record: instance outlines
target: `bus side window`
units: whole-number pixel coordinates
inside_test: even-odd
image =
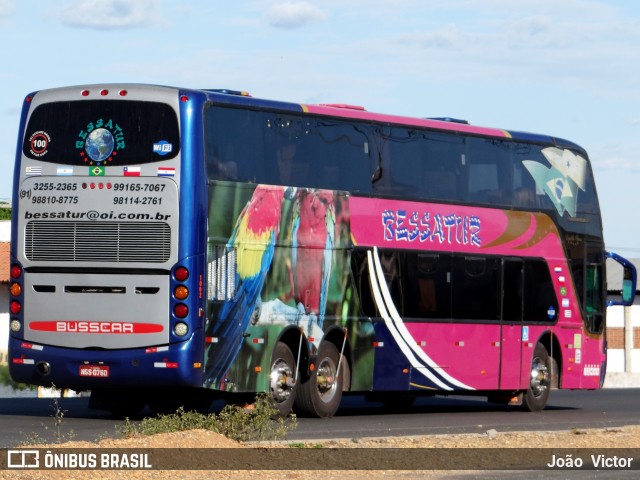
[[[466,160],[468,172],[467,176],[468,200],[477,203],[504,206],[511,206],[512,188],[511,155],[509,143],[496,140],[470,138],[468,145],[468,155]]]
[[[547,262],[541,259],[525,259],[524,302],[524,322],[551,322],[555,323],[558,319],[559,312],[557,299],[555,291]]]
[[[521,322],[523,313],[523,260],[516,258],[503,258],[502,301],[502,320],[512,322]]]
[[[313,185],[319,188],[341,190],[361,193],[371,193],[371,183],[369,170],[370,156],[370,131],[365,127],[344,122],[325,120],[315,120],[307,119],[303,146],[309,167],[308,174]]]
[[[369,317],[374,317],[379,316],[373,297],[371,289],[370,278],[366,251],[354,251],[351,257],[351,266],[353,277],[355,281],[356,289],[360,302],[360,308],[363,315]]]
[[[379,250],[379,254],[380,262],[386,283],[395,307],[399,314],[402,316],[404,315],[404,300],[405,294],[403,286],[403,269],[402,260],[404,256],[404,252],[388,250]]]
[[[461,173],[465,163],[465,139],[457,136],[437,133],[423,133],[421,140],[422,174],[421,195],[428,200],[455,201],[465,200],[460,195],[460,186],[463,180]]]
[[[404,272],[404,278],[405,316],[415,319],[435,319],[449,321],[451,317],[451,284],[450,280],[451,264],[451,255],[446,253],[412,253],[405,253],[406,258]]]
[[[423,184],[424,194],[431,199],[451,200],[456,198],[456,177],[455,172],[449,171],[425,171],[423,174]]]
[[[454,320],[494,320],[498,318],[498,292],[499,286],[498,282],[499,260],[495,257],[454,256],[452,266],[452,312]]]

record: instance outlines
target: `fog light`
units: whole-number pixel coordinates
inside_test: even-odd
[[[174,328],[174,332],[177,336],[181,337],[185,336],[188,332],[188,325],[184,323],[180,322],[179,322],[175,324]]]
[[[21,323],[19,320],[13,319],[10,323],[10,328],[12,332],[19,332],[21,329]]]

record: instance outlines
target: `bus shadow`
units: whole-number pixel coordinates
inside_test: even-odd
[[[381,402],[373,400],[368,400],[362,396],[345,396],[341,406],[335,416],[353,416],[403,414],[432,414],[455,413],[484,413],[504,412],[515,413],[530,413],[519,409],[519,407],[490,402],[481,397],[441,396],[418,397],[412,405],[407,405],[400,402],[395,406],[392,401]],[[580,408],[568,406],[548,404],[543,411],[552,411],[575,410]]]

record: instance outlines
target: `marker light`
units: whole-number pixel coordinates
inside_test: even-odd
[[[19,332],[21,329],[22,328],[21,323],[19,320],[13,319],[10,323],[10,328],[12,332]]]
[[[184,286],[179,286],[175,288],[174,293],[175,298],[179,300],[183,300],[187,298],[189,294],[188,288]]]
[[[18,283],[12,283],[10,289],[11,295],[15,297],[19,296],[21,293],[21,285]]]
[[[128,91],[124,89],[123,89],[119,91],[119,95],[123,97],[127,95],[128,93]]]
[[[17,301],[12,301],[10,304],[10,313],[15,315],[20,313],[21,311],[21,304]]]
[[[179,322],[175,324],[174,329],[174,333],[178,336],[182,337],[186,335],[188,332],[188,325],[182,322]]]
[[[176,317],[181,318],[185,318],[188,314],[188,307],[184,304],[179,304],[174,307],[174,313]]]
[[[100,91],[100,95],[103,96],[107,96],[109,92],[107,89],[103,89]]]
[[[179,267],[174,271],[174,276],[177,281],[183,282],[187,280],[189,276],[189,270],[184,267]]]
[[[90,92],[89,90],[83,90],[81,93],[81,95],[85,97],[89,96]]]
[[[11,278],[18,278],[21,276],[22,272],[22,270],[20,266],[16,265],[12,265],[10,270],[10,274]]]

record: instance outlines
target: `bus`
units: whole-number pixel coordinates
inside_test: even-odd
[[[622,264],[624,305],[630,305],[636,290],[634,265],[606,250],[594,178],[587,153],[576,144],[556,137],[481,127],[450,118],[427,119],[377,114],[349,104],[310,105],[260,99],[232,90],[200,90],[136,84],[104,84],[47,89],[26,95],[22,110],[15,163],[10,276],[10,372],[14,381],[91,392],[90,406],[132,416],[147,406],[157,412],[175,411],[176,407],[207,409],[213,399],[247,403],[258,394],[270,395],[280,415],[334,416],[344,395],[355,394],[391,405],[408,405],[420,395],[467,394],[536,411],[545,407],[551,388],[596,389],[602,386],[606,369],[606,259]]]

